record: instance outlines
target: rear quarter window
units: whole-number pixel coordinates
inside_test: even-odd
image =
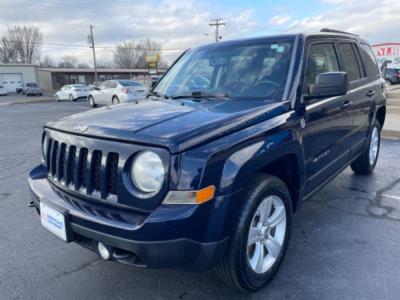
[[[347,72],[348,76],[350,82],[358,80],[362,78],[361,69],[361,67],[358,62],[356,54],[355,49],[352,43],[341,43],[340,45],[340,49],[342,53],[343,60],[345,71]]]
[[[380,77],[380,73],[375,56],[370,46],[366,44],[361,44],[361,51],[363,60],[369,77],[377,78]]]

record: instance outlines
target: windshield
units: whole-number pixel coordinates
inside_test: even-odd
[[[121,81],[118,81],[121,85],[126,86],[134,86],[139,87],[137,86],[142,86],[141,84],[135,81],[123,80],[119,80]]]
[[[234,44],[219,44],[190,50],[181,57],[162,79],[153,91],[168,96],[190,95],[192,93],[217,94],[226,95],[233,99],[268,100],[281,101],[283,95],[288,73],[293,45],[293,40],[272,40],[267,40]]]
[[[39,86],[35,83],[27,83],[26,86],[31,87],[37,87]]]

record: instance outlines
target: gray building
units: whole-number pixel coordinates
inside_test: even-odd
[[[0,85],[4,87],[8,92],[16,92],[16,89],[20,87],[25,83],[30,82],[39,83],[38,71],[38,67],[36,65],[20,64],[13,64],[0,64]]]
[[[94,69],[76,68],[39,68],[38,71],[40,83],[41,87],[45,90],[50,91],[58,90],[63,86],[67,84],[75,84],[79,83],[86,84],[92,84],[95,80]],[[98,81],[103,81],[111,79],[128,79],[140,76],[149,75],[149,69],[98,69]],[[156,74],[161,74],[165,72],[165,70],[158,70]]]

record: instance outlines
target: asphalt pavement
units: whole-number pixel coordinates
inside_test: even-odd
[[[30,197],[27,182],[28,171],[40,162],[40,140],[43,125],[48,121],[89,109],[86,103],[43,103],[0,106],[0,299],[203,299],[400,299],[400,140],[383,140],[378,164],[373,176],[355,176],[349,168],[306,203],[294,217],[294,228],[287,255],[277,276],[266,289],[250,295],[238,293],[226,287],[217,280],[212,272],[192,273],[174,270],[148,270],[100,260],[97,255],[72,243],[66,244],[41,227],[39,218],[34,209],[27,207]]]

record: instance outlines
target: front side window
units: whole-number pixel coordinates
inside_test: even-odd
[[[209,94],[223,94],[232,99],[245,100],[266,100],[281,101],[287,79],[293,48],[293,40],[268,40],[234,44],[224,43],[190,50],[183,55],[160,81],[154,91],[169,96],[175,96],[197,92]]]
[[[362,78],[359,65],[357,59],[354,47],[351,43],[343,43],[339,45],[342,53],[344,66],[346,73],[347,71],[349,82],[354,81]]]
[[[310,85],[316,83],[316,79],[319,74],[324,73],[331,72],[335,72],[339,71],[339,67],[338,60],[335,49],[333,43],[319,43],[317,44],[311,44],[308,52],[306,64],[306,70],[305,74],[306,88]]]

